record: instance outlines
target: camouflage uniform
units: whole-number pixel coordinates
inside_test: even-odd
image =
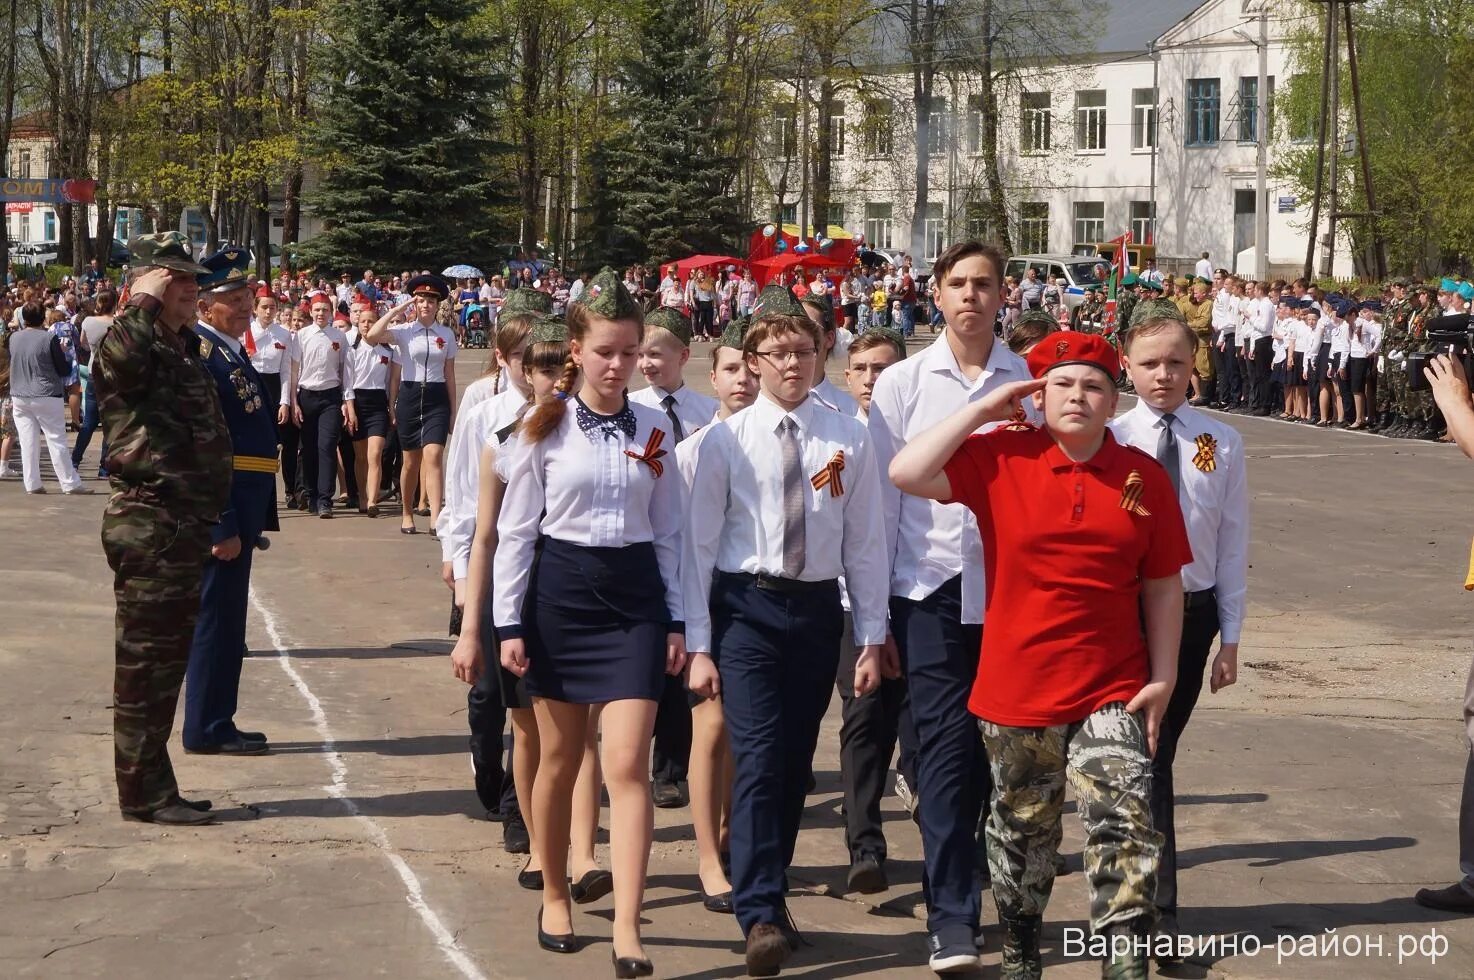
[[[1148,927],[1155,919],[1156,872],[1163,836],[1153,829],[1150,808],[1151,763],[1141,715],[1127,715],[1124,704],[1116,701],[1097,710],[1079,723],[1041,728],[1004,727],[983,720],[980,724],[996,788],[987,828],[988,855],[994,895],[1001,917],[1041,916],[1048,904],[1055,876],[1055,859],[1062,836],[1061,817],[1067,776],[1076,796],[1087,836],[1083,859],[1090,892],[1090,922],[1096,934],[1111,926]]]
[[[92,374],[109,455],[105,465],[114,491],[103,516],[101,534],[104,551],[115,576],[116,617],[114,713],[116,777],[121,811],[143,815],[169,805],[179,795],[167,748],[199,608],[202,570],[210,549],[210,526],[228,504],[232,477],[232,448],[214,382],[200,363],[199,336],[187,327],[177,332],[156,322],[157,301],[141,296],[116,317],[94,355]]]
[[[1210,397],[1215,390],[1216,373],[1211,353],[1213,349],[1213,330],[1211,322],[1213,301],[1212,297],[1207,295],[1201,303],[1196,302],[1189,296],[1178,297],[1178,304],[1184,315],[1190,328],[1198,335],[1199,342],[1195,358],[1195,370],[1203,383],[1201,393]]]
[[[1417,431],[1426,430],[1433,422],[1435,407],[1430,390],[1414,391],[1404,387],[1405,406],[1403,414]],[[1419,351],[1425,348],[1426,323],[1442,314],[1438,304],[1430,298],[1422,307],[1413,310],[1408,319],[1408,351]]]
[[[1379,389],[1378,412],[1401,417],[1406,416],[1407,404],[1406,356],[1410,349],[1408,328],[1412,310],[1411,300],[1405,299],[1393,301],[1386,310],[1383,350],[1386,366]]]

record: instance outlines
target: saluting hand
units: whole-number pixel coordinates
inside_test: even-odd
[[[509,638],[501,642],[501,662],[503,667],[519,678],[526,674],[528,667],[528,662],[524,641],[520,638]]]
[[[718,669],[707,652],[692,652],[688,658],[686,676],[687,688],[699,697],[709,700],[719,697],[721,687]]]
[[[174,275],[185,275],[163,267],[155,267],[141,274],[129,287],[130,294],[140,294],[149,296],[161,301]]]
[[[480,677],[483,667],[483,659],[481,654],[479,637],[471,637],[463,633],[459,636],[450,656],[452,661],[454,674],[456,678],[468,684],[474,685]]]
[[[1043,390],[1047,379],[1039,378],[1002,385],[984,397],[977,403],[983,416],[982,422],[1009,420],[1017,416],[1023,405],[1023,399],[1035,393]]]

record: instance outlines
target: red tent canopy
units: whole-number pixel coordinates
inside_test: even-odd
[[[729,265],[740,267],[747,265],[744,260],[730,256],[720,255],[706,255],[702,254],[688,257],[666,265],[667,271],[672,264],[678,269],[678,278],[685,281],[693,271],[714,266],[720,266],[725,267]]]
[[[791,270],[796,267],[811,270],[831,270],[835,273],[842,273],[849,264],[830,255],[814,254],[797,255],[789,251],[782,254],[755,260],[751,263],[754,277],[760,285],[766,285],[780,274]]]

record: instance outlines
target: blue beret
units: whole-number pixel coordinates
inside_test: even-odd
[[[1458,288],[1458,284],[1453,278],[1443,277],[1438,288],[1440,292],[1455,292]]]
[[[1474,283],[1466,282],[1459,286],[1457,291],[1461,298],[1466,301],[1474,301]]]

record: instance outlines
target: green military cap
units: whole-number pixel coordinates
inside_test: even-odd
[[[641,308],[625,287],[620,276],[610,266],[604,266],[591,281],[578,301],[594,314],[608,320],[642,319]]]
[[[689,347],[691,339],[692,329],[690,319],[678,310],[670,307],[660,307],[646,315],[644,321],[647,326],[663,328],[673,335],[683,345]]]
[[[1148,291],[1159,293],[1164,291],[1164,285],[1150,278],[1141,280],[1140,285]]]
[[[565,343],[569,341],[570,335],[566,324],[564,320],[546,313],[534,313],[535,321],[529,332],[529,342],[534,343]]]
[[[1130,287],[1139,285],[1141,281],[1135,272],[1129,272],[1120,280],[1120,285],[1124,287]]]
[[[907,348],[905,339],[901,332],[888,327],[872,327],[864,331],[865,334],[877,334],[885,338],[896,346],[903,360],[907,355]],[[1050,323],[1054,323],[1051,318]]]
[[[500,316],[510,316],[522,314],[550,314],[552,310],[552,298],[550,294],[526,287],[517,287],[508,292],[499,311]]]
[[[1206,277],[1201,276],[1197,276],[1194,278],[1194,282],[1202,283],[1206,285],[1212,285],[1212,280]]]
[[[802,317],[808,316],[802,305],[789,288],[781,285],[771,284],[761,290],[751,314],[754,318],[764,315],[788,315]]]
[[[1133,327],[1148,321],[1157,321],[1171,319],[1186,323],[1185,316],[1177,304],[1167,299],[1148,298],[1138,302],[1132,312],[1128,327]]]
[[[1058,329],[1058,323],[1055,317],[1042,308],[1032,307],[1023,311],[1015,323],[1015,327],[1032,322],[1037,322],[1045,325],[1053,329]]]
[[[200,292],[221,293],[249,286],[249,278],[247,272],[250,256],[248,251],[242,248],[235,247],[219,251],[200,261],[209,272],[196,276]]]
[[[128,247],[137,268],[163,268],[187,273],[197,276],[210,274],[211,270],[192,259],[187,238],[176,230],[157,234],[140,236],[129,241]]]
[[[1191,285],[1193,281],[1193,277],[1181,276],[1176,278],[1176,285],[1182,287],[1186,287]]]
[[[738,350],[742,350],[746,334],[751,324],[751,317],[735,317],[726,327],[717,343],[717,347],[727,347]]]

